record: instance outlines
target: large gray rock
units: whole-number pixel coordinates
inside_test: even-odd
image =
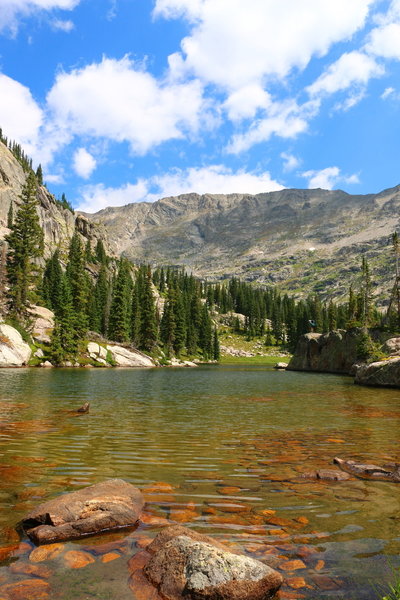
[[[393,387],[397,388],[400,387],[400,357],[390,359],[371,363],[367,365],[363,365],[359,366],[355,374],[355,383],[362,385],[371,386]]]
[[[359,340],[363,330],[358,328],[350,330],[340,330],[332,331],[326,334],[313,333],[309,333],[302,336],[299,341],[294,354],[287,368],[289,370],[309,371],[339,373],[349,374],[353,365],[357,359],[357,348]]]
[[[50,343],[51,339],[51,334],[54,328],[54,320],[55,316],[53,312],[45,307],[37,306],[32,306],[28,311],[32,318],[33,319],[32,336],[35,340],[41,343]]]
[[[399,354],[400,352],[400,337],[394,337],[396,338],[391,338],[387,340],[386,341],[383,345],[382,347],[382,351],[384,354],[391,355]]]
[[[110,351],[113,360],[117,366],[126,367],[154,367],[155,365],[154,361],[146,355],[138,351],[134,351],[120,346],[112,345],[107,345],[107,350]]]
[[[22,337],[16,329],[1,322],[0,327],[0,367],[20,367],[27,364],[31,356],[32,351],[29,345],[23,341]]]
[[[37,544],[47,543],[78,538],[108,530],[132,526],[139,520],[144,504],[144,500],[140,491],[130,484],[120,479],[113,479],[70,493],[62,495],[39,506],[30,512],[21,522],[22,527],[32,541]]]
[[[264,600],[275,595],[284,580],[278,572],[261,562],[242,555],[233,554],[206,536],[196,535],[182,527],[173,527],[163,531],[147,549],[152,556],[144,567],[144,574],[157,588],[162,596],[168,600]]]

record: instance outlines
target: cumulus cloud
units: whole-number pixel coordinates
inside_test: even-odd
[[[311,96],[317,96],[331,94],[348,88],[355,85],[360,86],[365,86],[372,77],[378,77],[384,75],[384,69],[372,58],[361,52],[355,51],[343,54],[335,63],[330,65],[326,71],[310,86],[307,89]]]
[[[78,201],[78,205],[77,210],[92,213],[96,212],[107,207],[121,206],[126,204],[145,200],[148,192],[148,183],[144,180],[140,179],[136,184],[132,184],[128,183],[118,188],[107,187],[103,184],[99,184],[87,186],[81,189],[81,197]]]
[[[319,103],[312,101],[300,106],[293,100],[279,102],[272,102],[266,111],[264,117],[254,120],[246,132],[233,135],[227,149],[228,153],[238,154],[249,149],[256,144],[267,141],[274,135],[284,138],[294,138],[299,134],[307,130],[310,117],[313,116],[319,107]]]
[[[400,60],[400,23],[391,23],[374,29],[371,33],[366,48],[369,52],[379,57],[384,57],[382,58]]]
[[[348,39],[364,25],[369,9],[374,0],[336,0],[332,2],[322,2],[318,0],[287,0],[280,2],[273,0],[178,0],[156,0],[154,14],[166,18],[185,17],[192,25],[191,33],[181,41],[181,52],[171,56],[170,64],[179,78],[184,73],[192,73],[203,81],[213,83],[229,90],[240,89],[245,86],[264,81],[268,77],[285,77],[295,68],[304,69],[312,57],[325,55],[333,43]]]
[[[127,141],[135,153],[144,154],[154,147],[168,140],[182,138],[186,135],[196,133],[206,117],[206,105],[202,93],[202,87],[197,80],[186,83],[161,83],[148,72],[125,56],[122,60],[103,58],[102,63],[97,63],[66,73],[59,73],[55,83],[47,97],[48,106],[54,123],[61,129],[66,129],[72,134],[106,138],[119,142]]]
[[[51,25],[54,30],[59,30],[64,32],[67,33],[71,32],[75,27],[74,23],[70,20],[55,19],[51,21]]]
[[[248,172],[244,170],[235,171],[223,165],[211,165],[206,167],[194,167],[186,169],[176,169],[166,174],[152,177],[148,179],[141,179],[135,184],[128,183],[119,188],[107,188],[102,185],[88,186],[82,189],[82,198],[79,203],[79,210],[86,212],[95,212],[109,206],[118,206],[140,201],[152,202],[160,198],[194,192],[201,194],[210,193],[249,193],[253,194],[279,190],[284,188],[281,184],[273,180],[268,172]]]
[[[244,119],[248,119],[253,118],[259,109],[266,109],[271,106],[272,102],[271,97],[259,84],[252,84],[235,91],[230,95],[224,103],[224,107],[231,121],[240,121]]]
[[[95,169],[97,165],[95,158],[84,148],[78,148],[74,154],[73,161],[73,167],[76,174],[85,179],[89,178]]]
[[[284,162],[284,163],[283,167],[286,172],[292,171],[298,167],[301,163],[300,159],[295,156],[292,154],[286,152],[282,152],[280,155]]]
[[[354,174],[350,176],[343,175],[338,167],[334,166],[319,170],[310,170],[302,173],[302,176],[308,180],[308,188],[311,189],[320,188],[328,190],[331,190],[340,183],[355,184],[359,183],[359,178],[357,174]]]
[[[43,111],[33,97],[29,89],[18,82],[5,75],[0,73],[0,105],[1,125],[5,134],[13,138],[23,145],[28,154],[31,154],[34,150],[38,141],[39,131],[44,119]]]
[[[15,35],[18,29],[20,19],[37,13],[45,11],[49,12],[55,9],[71,10],[79,4],[80,0],[1,0],[0,19],[0,33],[4,31],[8,30]]]

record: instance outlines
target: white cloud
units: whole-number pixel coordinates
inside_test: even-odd
[[[237,121],[254,117],[258,109],[267,109],[272,103],[270,95],[258,84],[253,84],[244,87],[232,93],[224,103],[224,107],[231,121]]]
[[[142,201],[146,198],[148,191],[148,183],[144,180],[140,179],[136,184],[131,184],[127,183],[119,188],[113,188],[104,186],[104,184],[98,184],[84,187],[81,191],[82,196],[78,203],[78,211],[93,213],[98,211],[107,207],[120,206],[125,205],[129,203]]]
[[[84,148],[78,148],[74,154],[73,161],[73,167],[75,172],[81,177],[85,179],[89,178],[95,169],[97,165],[95,158]]]
[[[63,31],[63,32],[68,33],[72,31],[75,27],[74,23],[70,20],[55,19],[51,21],[51,25],[53,29]]]
[[[46,183],[61,184],[65,183],[65,180],[63,174],[59,173],[45,173],[45,177],[44,178]]]
[[[332,189],[340,183],[355,184],[359,183],[359,178],[357,174],[349,175],[351,176],[342,175],[340,169],[335,166],[334,167],[330,167],[320,170],[310,170],[302,173],[302,177],[308,179],[308,188],[311,189],[320,188],[328,190]]]
[[[330,94],[343,90],[355,85],[360,86],[365,86],[372,77],[378,77],[384,75],[384,70],[382,66],[378,65],[374,59],[361,52],[355,51],[343,54],[335,63],[331,64],[328,68],[307,90],[312,97]]]
[[[170,63],[179,77],[184,73],[193,73],[203,81],[213,83],[229,90],[236,90],[248,85],[262,82],[268,77],[285,77],[295,68],[304,69],[313,56],[324,56],[335,42],[349,40],[354,33],[364,26],[369,9],[375,0],[336,0],[332,2],[317,0],[287,0],[280,2],[273,0],[179,0],[157,0],[154,14],[168,18],[185,17],[192,25],[191,34],[182,40],[181,52],[172,56]]]
[[[5,75],[0,73],[0,110],[1,126],[5,135],[13,138],[20,143],[28,154],[31,154],[37,142],[40,128],[43,122],[44,116],[40,107],[34,99],[29,89],[18,82]]]
[[[366,46],[367,51],[379,57],[384,57],[382,58],[400,60],[400,23],[391,23],[375,29],[371,32],[368,43]]]
[[[206,118],[206,105],[202,96],[202,87],[198,81],[183,83],[160,83],[149,73],[125,56],[122,60],[103,58],[102,63],[96,63],[68,73],[60,73],[47,97],[48,105],[55,123],[60,129],[64,129],[72,134],[106,138],[119,142],[126,141],[130,143],[132,150],[138,154],[144,154],[154,147],[168,140],[182,138],[189,134],[197,133]]]
[[[227,148],[227,151],[234,154],[238,154],[249,149],[254,145],[261,142],[267,141],[274,135],[284,138],[294,138],[299,134],[306,131],[308,127],[308,121],[315,113],[319,107],[319,103],[313,101],[300,106],[293,100],[279,102],[272,102],[266,112],[266,116],[254,121],[245,133],[234,134]]]
[[[385,100],[386,99],[394,95],[395,93],[395,88],[391,87],[387,87],[381,95],[381,99]]]
[[[291,154],[286,152],[282,152],[280,155],[284,162],[283,169],[287,172],[292,171],[297,168],[298,168],[301,163],[300,159],[295,156]]]
[[[253,194],[279,190],[284,187],[276,181],[272,180],[268,172],[259,173],[242,170],[235,171],[223,165],[211,165],[211,166],[196,168],[190,168],[186,170],[176,169],[170,173],[152,178],[152,183],[157,189],[157,193],[152,194],[151,199],[173,195],[178,195],[191,192],[195,192],[201,194],[209,193],[214,194],[247,193]]]
[[[1,0],[0,19],[0,32],[8,30],[15,35],[17,31],[20,19],[37,13],[45,11],[49,12],[55,9],[71,10],[79,4],[80,0]]]
[[[177,169],[160,176],[155,176],[147,180],[141,179],[135,184],[126,184],[119,188],[107,188],[102,185],[88,186],[82,189],[82,198],[78,210],[86,212],[95,212],[109,206],[118,206],[140,201],[152,202],[160,198],[195,192],[201,194],[209,193],[213,194],[244,193],[256,194],[283,189],[282,185],[271,178],[269,172],[247,172],[243,170],[234,171],[223,165],[213,165],[205,167],[195,167],[184,170]]]

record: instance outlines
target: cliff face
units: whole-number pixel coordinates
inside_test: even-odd
[[[96,225],[81,215],[73,213],[59,205],[45,187],[40,187],[38,194],[39,206],[38,211],[40,221],[44,231],[45,241],[45,255],[46,259],[58,247],[63,254],[67,251],[70,240],[76,227],[81,234],[85,242],[89,239],[94,247],[98,239],[102,239],[107,250],[108,244],[105,228],[101,225]],[[4,144],[0,142],[0,246],[9,230],[7,228],[7,216],[11,202],[16,215],[20,201],[20,195],[26,179],[26,174],[20,164]]]
[[[289,370],[321,372],[348,374],[352,373],[352,367],[357,360],[357,348],[363,329],[354,329],[349,331],[343,330],[336,330],[325,334],[313,333],[309,333],[302,336],[299,341],[294,354],[287,368]]]
[[[106,226],[112,247],[117,254],[124,254],[135,262],[150,261],[159,264],[184,265],[198,276],[220,278],[236,276],[263,284],[277,284],[284,290],[296,295],[319,292],[331,296],[346,297],[350,284],[360,271],[361,257],[365,251],[376,285],[376,295],[384,300],[393,279],[394,261],[389,238],[400,225],[400,186],[380,193],[360,196],[350,195],[342,191],[310,190],[290,190],[254,195],[237,194],[223,195],[207,195],[190,194],[162,199],[154,203],[136,203],[117,208],[108,208],[91,215],[85,214],[89,219]]]

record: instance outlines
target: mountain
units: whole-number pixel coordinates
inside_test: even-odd
[[[162,199],[154,203],[135,203],[116,208],[109,208],[85,216],[93,222],[106,227],[113,252],[123,254],[135,262],[147,262],[163,265],[181,265],[201,277],[220,279],[235,276],[262,284],[277,284],[282,289],[298,295],[315,291],[327,296],[343,297],[347,294],[349,285],[357,280],[360,271],[361,257],[364,252],[370,263],[376,298],[384,303],[393,279],[394,259],[390,241],[391,235],[400,225],[400,185],[377,194],[350,195],[342,191],[287,189],[281,191],[261,194],[199,195],[194,193]]]
[[[94,247],[98,239],[102,239],[107,249],[108,243],[104,226],[95,224],[83,216],[65,208],[54,197],[45,186],[41,186],[38,191],[39,206],[38,210],[40,221],[44,231],[45,245],[45,258],[49,257],[58,246],[65,255],[68,248],[69,242],[76,228],[82,236],[84,243],[89,239]],[[20,203],[19,196],[25,183],[27,174],[22,165],[5,145],[0,141],[0,253],[4,252],[3,240],[9,231],[7,227],[7,216],[11,203],[15,214]]]

